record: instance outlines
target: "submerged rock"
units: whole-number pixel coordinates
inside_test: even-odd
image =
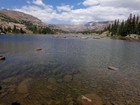
[[[10,105],[20,105],[20,103],[16,102],[14,102]]]
[[[69,105],[74,105],[74,102],[72,101],[67,104]]]
[[[48,77],[47,83],[48,81],[47,88],[48,89],[52,91],[57,90],[56,83],[57,85],[57,82],[55,78],[51,77],[49,79]]]
[[[20,93],[24,94],[28,93],[29,87],[31,80],[30,78],[24,80],[18,85],[17,89],[17,92]]]
[[[56,84],[56,79],[52,77],[50,77],[49,79],[48,77],[48,82],[52,84]]]
[[[0,90],[2,90],[2,86],[0,86]]]
[[[70,82],[73,78],[73,76],[71,75],[65,75],[63,79],[65,82]]]
[[[108,69],[111,70],[117,71],[119,69],[117,68],[112,66],[108,66]]]
[[[77,102],[81,105],[103,105],[102,100],[99,96],[93,93],[92,94],[80,95],[82,96],[78,97]]]
[[[0,98],[2,98],[8,95],[8,94],[7,90],[6,92],[4,92],[0,94]]]
[[[62,83],[64,81],[62,79],[58,79],[57,81],[58,83]]]
[[[1,105],[5,105],[7,104],[1,103],[0,104]]]

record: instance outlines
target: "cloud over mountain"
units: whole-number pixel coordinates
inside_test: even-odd
[[[16,10],[30,14],[37,17],[43,21],[47,23],[53,23],[55,19],[55,21],[59,21],[63,23],[64,22],[78,24],[87,22],[92,21],[101,21],[119,19],[126,19],[130,13],[139,14],[140,16],[140,0],[135,0],[131,1],[125,0],[84,0],[83,2],[79,3],[76,4],[81,6],[78,9],[76,6],[72,5],[64,4],[56,6],[50,5],[44,3],[43,0],[33,0],[29,2],[28,3],[28,4],[20,8],[16,8],[15,10]]]

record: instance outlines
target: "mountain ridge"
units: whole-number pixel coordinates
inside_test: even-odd
[[[2,15],[8,17],[6,19],[8,20],[6,21],[18,23],[23,23],[25,21],[29,21],[33,23],[35,25],[41,26],[45,25],[42,21],[37,18],[33,16],[19,11],[9,10],[0,10],[0,17],[1,15],[0,19],[2,19]],[[3,18],[4,20],[4,17]],[[13,20],[10,20],[11,19]]]
[[[74,33],[86,31],[90,31],[95,30],[99,31],[104,29],[105,27],[111,23],[110,21],[98,22],[89,22],[85,24],[75,24],[77,25],[73,24],[46,24],[44,23],[39,19],[35,17],[25,13],[17,11],[11,10],[0,10],[0,26],[1,30],[3,28],[8,28],[10,27],[11,29],[15,28],[15,25],[17,29],[25,31],[25,33],[38,33],[42,33],[43,30],[43,34],[49,33],[46,31],[46,33],[44,28],[48,28],[46,29],[50,31],[49,32],[54,33]],[[41,29],[41,32],[40,31]]]
[[[12,29],[16,28],[17,32],[20,33],[20,30],[24,31],[24,33],[33,33],[31,29],[29,28],[34,27],[45,27],[48,25],[42,22],[42,21],[35,17],[28,14],[23,13],[18,11],[10,10],[0,10],[0,24],[1,32],[2,30],[5,34],[8,28],[9,29],[10,29],[8,33],[13,33],[12,30]],[[6,30],[6,31],[4,30],[5,28]]]

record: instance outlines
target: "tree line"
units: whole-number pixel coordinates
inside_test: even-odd
[[[22,21],[22,25],[23,24],[28,27],[26,28],[34,33],[32,34],[55,34],[55,31],[49,27],[45,26],[44,27],[33,25],[34,24],[29,21]]]
[[[130,14],[130,15],[127,20],[124,21],[124,20],[120,22],[119,18],[117,21],[116,19],[114,23],[109,25],[109,26],[105,28],[105,31],[109,31],[111,34],[111,36],[118,35],[122,36],[126,36],[130,34],[136,34],[140,35],[140,17],[137,15],[138,16],[134,15]]]
[[[21,24],[24,24],[26,27],[26,29],[20,28],[19,27],[15,25],[12,27],[9,26],[9,27],[0,26],[0,33],[9,34],[26,34],[27,32],[27,35],[29,31],[30,32],[34,34],[55,34],[56,32],[57,31],[50,28],[51,27],[43,26],[39,26],[35,25],[32,23],[28,21],[22,21]]]
[[[48,27],[43,27],[33,26],[29,26],[25,29],[29,31],[30,31],[34,34],[53,34],[56,32]],[[12,27],[14,28],[10,27],[2,27],[1,25],[0,29],[0,33],[9,34],[26,34],[27,32],[21,28],[20,28],[15,25]]]
[[[21,28],[17,28],[14,24],[14,27],[13,28],[9,27],[0,27],[0,33],[5,33],[3,34],[9,33],[18,34],[22,33],[21,34],[27,33]]]

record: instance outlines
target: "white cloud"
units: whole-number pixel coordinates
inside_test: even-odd
[[[71,11],[73,7],[74,6],[67,5],[63,5],[61,6],[57,6],[57,10],[60,12],[65,11]]]
[[[99,5],[100,4],[102,6],[119,7],[122,7],[134,9],[140,9],[140,0],[86,0],[82,3],[84,6],[88,6]]]
[[[125,0],[121,1],[123,0],[84,0],[84,2],[79,4],[85,6],[85,7],[77,9],[76,9],[71,5],[63,5],[54,7],[50,5],[46,5],[42,0],[32,0],[31,4],[27,5],[29,6],[24,6],[21,8],[16,10],[27,13],[39,18],[40,19],[44,22],[49,23],[53,21],[51,20],[55,20],[63,22],[64,21],[70,23],[76,23],[76,24],[89,22],[90,21],[102,21],[118,19],[126,19],[129,15],[131,13],[139,14],[140,16],[140,0],[135,0],[131,1]],[[33,5],[34,4],[36,5]]]
[[[99,1],[97,0],[85,0],[82,4],[85,6],[90,6],[99,5]]]
[[[29,6],[24,6],[20,9],[15,9],[15,10],[23,12],[34,16],[42,20],[43,22],[48,23],[50,20],[51,22],[51,18],[52,19],[55,17],[56,13],[52,6],[46,5],[42,8],[42,7],[31,5]]]
[[[45,5],[42,0],[33,0],[33,3],[39,6],[45,6]]]

